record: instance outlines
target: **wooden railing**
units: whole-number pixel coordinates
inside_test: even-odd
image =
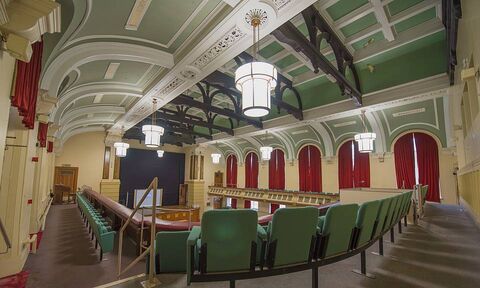
[[[253,189],[249,188],[237,188],[223,187],[209,186],[208,194],[212,196],[219,196],[235,198],[241,198],[251,200],[260,201],[297,206],[313,206],[324,205],[339,201],[339,193],[313,192],[292,191],[280,190]]]

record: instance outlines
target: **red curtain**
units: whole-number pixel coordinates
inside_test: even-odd
[[[249,209],[247,208],[251,208],[251,201],[249,200],[245,200],[244,203],[244,208]]]
[[[423,185],[428,185],[428,192],[426,196],[426,201],[440,202],[439,181],[439,171],[438,148],[436,141],[430,136],[426,134],[422,133],[414,133],[415,142],[416,146],[419,176],[419,182]]]
[[[353,177],[354,179],[353,170],[352,147],[352,140],[343,144],[340,148],[338,154],[338,169],[339,187],[340,189],[349,188],[353,188]]]
[[[19,114],[23,117],[22,121],[26,128],[33,129],[34,125],[36,110],[36,106],[39,84],[39,80],[41,71],[41,67],[43,46],[43,42],[37,42],[32,45],[33,53],[30,62],[26,63],[21,61],[17,61],[16,79],[14,93],[11,102],[13,106],[18,108]]]
[[[231,201],[231,207],[232,209],[236,209],[237,207],[237,200],[236,198],[232,198]]]
[[[270,206],[270,214],[273,214],[278,208],[279,210],[280,205],[275,203],[271,203]]]
[[[285,160],[284,153],[281,149],[276,149],[272,151],[270,160],[269,161],[269,189],[273,189],[284,190],[285,188]]]
[[[415,183],[415,173],[414,152],[413,137],[413,133],[409,133],[399,138],[395,143],[394,147],[395,167],[397,183],[397,188],[403,188],[410,189],[414,187]]]
[[[258,188],[258,176],[259,168],[258,157],[255,153],[251,152],[247,154],[245,162],[245,188]]]
[[[48,141],[47,150],[48,153],[52,153],[53,151],[53,143],[54,145],[53,141]]]
[[[39,123],[39,126],[37,134],[37,139],[40,145],[41,148],[46,147],[47,142],[48,124],[46,123]]]
[[[300,191],[309,191],[318,192],[322,191],[322,183],[321,160],[321,154],[319,149],[311,145],[303,147],[300,151],[299,156],[299,185]]]
[[[357,142],[353,140],[354,146],[354,170],[353,168],[354,187],[370,187],[370,172],[369,157],[369,153],[360,153]]]
[[[227,166],[226,179],[227,187],[237,187],[237,159],[235,155],[229,155],[227,158]]]

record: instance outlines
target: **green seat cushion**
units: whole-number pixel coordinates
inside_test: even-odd
[[[273,266],[282,266],[305,262],[309,259],[311,245],[315,242],[317,229],[318,213],[318,209],[313,207],[304,207],[302,208],[283,208],[276,210],[273,216],[269,233],[268,251],[273,244],[275,247],[275,254],[269,256],[274,258]]]
[[[377,217],[377,226],[374,235],[375,238],[380,236],[383,233],[386,222],[389,212],[390,207],[393,199],[394,198],[391,197],[380,200],[380,206],[378,210]]]
[[[206,272],[218,272],[244,270],[250,270],[250,261],[252,250],[252,243],[256,243],[257,237],[257,223],[258,217],[256,211],[249,209],[232,209],[226,210],[221,209],[206,211],[203,215],[201,225],[201,244],[206,246],[207,251],[206,256]]]
[[[359,232],[358,237],[357,244],[357,248],[363,245],[372,239],[373,234],[375,226],[380,205],[380,201],[376,200],[377,201],[371,201],[363,203],[359,208],[357,215],[356,226]]]
[[[156,251],[159,262],[158,261],[159,268],[158,272],[164,273],[171,272],[186,272],[186,265],[187,241],[190,231],[163,231],[158,233],[157,232],[155,246],[156,244]]]
[[[347,204],[331,207],[329,208],[326,214],[322,229],[322,236],[327,237],[327,242],[326,242],[322,256],[327,257],[346,252],[349,250],[352,237],[353,229],[355,225],[358,208],[358,204]]]

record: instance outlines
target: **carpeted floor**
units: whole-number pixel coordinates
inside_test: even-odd
[[[385,243],[385,257],[367,254],[367,271],[376,275],[376,279],[371,279],[352,273],[352,269],[359,268],[360,257],[358,255],[345,260],[319,269],[319,287],[387,287],[391,288],[404,287],[480,287],[480,232],[473,222],[458,206],[436,205],[427,205],[427,215],[418,226],[409,225],[402,235],[397,234],[395,244]],[[30,276],[27,287],[91,287],[117,280],[114,272],[116,259],[113,255],[107,255],[107,261],[98,262],[92,246],[88,241],[86,231],[81,228],[80,216],[74,206],[54,206],[49,216],[42,246],[37,255],[31,255],[24,270],[30,270]],[[311,271],[305,271],[274,277],[237,281],[237,287],[273,287],[278,288],[311,287]],[[185,275],[168,274],[158,276],[162,283],[161,287],[186,287]],[[191,287],[229,287],[227,282],[217,283],[193,283]],[[139,264],[130,275],[134,275],[143,272],[143,264]],[[119,285],[114,287],[142,287],[132,283]],[[369,252],[377,251],[377,245],[373,245]]]

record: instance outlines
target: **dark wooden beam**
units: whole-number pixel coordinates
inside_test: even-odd
[[[447,47],[446,51],[447,55],[447,74],[449,75],[450,85],[454,85],[455,79],[455,69],[458,62],[457,59],[457,52],[456,50],[458,34],[458,22],[462,17],[461,0],[442,0],[442,10],[443,16],[442,18],[443,24],[446,30],[446,41]]]
[[[224,132],[233,136],[234,134],[232,129],[217,125],[210,122],[207,122],[203,120],[193,119],[192,115],[184,114],[182,115],[176,111],[167,109],[162,107],[157,113],[160,119],[182,123],[190,124],[191,125],[205,127],[209,129],[214,129],[219,131]],[[197,118],[199,117],[194,116]]]
[[[200,109],[204,111],[208,111],[240,121],[244,121],[260,129],[263,129],[263,125],[261,121],[246,117],[230,109],[217,107],[212,105],[209,105],[199,101],[193,99],[193,98],[183,94],[175,98],[170,103],[178,105],[183,105]]]
[[[211,135],[203,133],[198,132],[193,130],[193,127],[188,128],[182,127],[182,124],[172,122],[164,120],[157,120],[158,124],[159,125],[165,128],[165,130],[177,133],[185,134],[193,136],[200,137],[210,140],[214,139]]]
[[[357,106],[361,106],[362,102],[362,95],[359,89],[351,84],[346,78],[343,71],[339,71],[338,68],[332,65],[325,56],[320,53],[319,48],[315,45],[315,41],[311,41],[304,36],[292,23],[288,21],[271,33],[277,40],[290,46],[296,51],[304,54],[309,58],[317,73],[319,69],[334,77],[342,92],[342,94],[347,94],[352,98]],[[314,19],[309,18],[305,19],[307,23],[318,25],[316,17],[319,15],[315,8],[311,7],[313,9],[317,12],[311,11],[310,17],[314,17]],[[349,57],[345,47],[345,51],[336,53],[336,57]],[[354,65],[351,63],[347,63],[347,65]],[[333,37],[334,33],[329,37]]]

